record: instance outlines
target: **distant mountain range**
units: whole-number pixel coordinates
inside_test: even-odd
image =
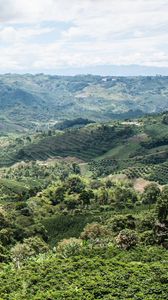
[[[164,67],[146,66],[133,64],[131,65],[102,65],[90,66],[77,68],[64,68],[59,70],[59,69],[55,70],[54,74],[63,75],[70,75],[72,76],[76,74],[89,74],[96,75],[98,74],[102,76],[150,76],[154,76],[158,74],[165,76],[167,76],[168,74],[168,67]],[[51,74],[51,70],[48,70],[47,74]]]
[[[112,76],[84,75],[68,76],[47,75],[41,74],[34,75],[28,74],[23,75],[11,74],[0,75],[0,131],[20,131],[37,128],[43,126],[51,126],[55,125],[56,121],[77,118],[87,118],[94,121],[106,121],[112,119],[122,119],[140,116],[144,114],[161,112],[168,109],[168,76],[134,76],[130,77]]]

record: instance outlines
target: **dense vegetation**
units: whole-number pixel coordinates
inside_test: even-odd
[[[0,197],[1,208],[0,213],[0,237],[1,241],[0,252],[1,269],[0,276],[1,280],[0,293],[1,299],[104,299],[167,299],[168,292],[167,288],[168,278],[167,262],[168,206],[168,186],[160,189],[157,184],[152,183],[146,186],[142,194],[136,191],[131,180],[118,180],[108,177],[96,179],[80,175],[80,167],[76,162],[69,162],[57,161],[48,163],[23,163],[2,170],[0,184],[1,188]]]
[[[120,173],[125,174],[128,178],[132,179],[141,177],[147,180],[155,181],[161,184],[166,184],[168,179],[168,139],[167,132],[168,126],[165,120],[168,114],[166,112],[161,114],[143,117],[138,119],[121,121],[114,121],[103,123],[95,123],[86,125],[82,124],[85,119],[77,119],[60,123],[58,125],[63,126],[61,130],[55,129],[33,133],[30,135],[25,134],[5,136],[0,139],[2,145],[0,155],[0,163],[1,167],[10,166],[15,163],[23,161],[34,161],[39,160],[41,161],[65,158],[72,159],[80,164],[81,171],[83,175],[92,174],[96,178],[100,176]],[[75,127],[71,127],[75,124]]]
[[[79,93],[81,98],[86,96],[86,103],[97,96],[98,91],[102,98],[104,92],[109,102],[112,96],[106,89],[117,91],[124,88],[123,93],[130,92],[139,102],[145,88],[150,87],[165,98],[166,92],[162,88],[162,84],[166,83],[167,78],[107,78],[103,80],[98,76],[79,76],[71,78],[45,76],[41,74],[34,77],[30,75],[19,76],[15,83],[11,75],[6,75],[5,80],[19,88],[14,94],[7,86],[1,101],[5,122],[9,121],[6,114],[10,112],[10,118],[24,118],[18,121],[19,130],[13,127],[14,133],[9,133],[10,127],[0,137],[0,300],[37,300],[72,299],[80,300],[109,299],[163,300],[168,298],[168,136],[168,112],[155,115],[142,116],[136,119],[118,120],[98,123],[78,116],[69,120],[61,120],[46,127],[41,124],[48,122],[53,106],[48,107],[45,101],[47,115],[43,116],[43,108],[38,107],[39,102],[37,84],[43,89],[47,85],[49,90],[55,92],[57,88],[65,91],[64,98],[68,97],[67,90],[73,95]],[[38,120],[35,107],[33,108],[34,114],[26,120],[22,109],[20,91],[25,86],[34,93],[33,103],[36,102],[40,120]],[[6,108],[5,96],[7,91],[19,99],[20,115],[12,110],[12,105]],[[29,107],[31,95],[24,94],[24,105]],[[138,95],[131,82],[141,82]],[[33,124],[33,117],[40,123],[38,130]],[[25,128],[31,127],[31,131],[23,132],[23,122],[27,123]],[[2,76],[0,85],[4,86],[4,77]],[[160,89],[155,90],[159,81]],[[33,87],[31,78],[35,78]]]
[[[28,74],[22,75],[12,74],[0,75],[0,132],[21,132],[32,129],[46,128],[51,127],[59,120],[78,118],[87,118],[91,120],[104,121],[115,119],[135,118],[143,115],[147,113],[152,113],[164,111],[168,109],[167,99],[168,91],[168,76],[138,77],[125,77],[105,76],[107,77],[89,75],[67,76],[55,76],[40,74],[34,75]]]

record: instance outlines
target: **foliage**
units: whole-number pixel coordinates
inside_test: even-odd
[[[161,221],[165,221],[167,219],[168,213],[168,186],[165,186],[162,191],[161,195],[158,200],[157,202],[157,206],[156,210],[157,208],[158,219]]]
[[[160,194],[160,190],[157,184],[152,183],[146,186],[142,195],[142,200],[144,204],[151,204],[156,203],[157,200]]]
[[[127,252],[119,249],[111,249],[112,254],[107,256],[103,248],[102,252],[91,257],[81,255],[68,258],[58,258],[54,255],[50,255],[46,257],[37,257],[36,259],[28,261],[19,270],[4,266],[1,271],[0,276],[1,285],[0,286],[0,295],[4,300],[25,299],[25,300],[50,299],[84,300],[88,299],[92,300],[97,299],[141,299],[162,300],[167,299],[167,270],[167,266],[160,257],[166,257],[166,253],[161,249],[149,248],[141,249],[132,250]]]
[[[125,229],[121,231],[120,232],[116,238],[116,242],[117,244],[121,249],[128,250],[133,247],[136,246],[137,242],[138,239],[136,234],[135,231],[129,229]]]
[[[56,249],[57,253],[60,254],[61,257],[66,258],[71,256],[78,255],[80,252],[82,248],[82,241],[81,239],[71,238],[69,239],[65,239],[59,242]]]
[[[20,268],[20,264],[27,258],[33,256],[34,256],[40,253],[44,253],[48,251],[49,249],[46,243],[39,238],[37,237],[32,237],[24,240],[23,243],[17,243],[11,250],[11,255],[14,262],[15,263],[17,268]]]
[[[0,282],[0,296],[3,300],[54,299],[143,299],[160,300],[167,299],[167,265],[168,255],[166,251],[168,247],[168,187],[159,185],[153,182],[147,185],[152,178],[162,183],[167,183],[167,141],[165,137],[165,129],[167,125],[163,120],[164,114],[152,115],[134,121],[114,122],[88,125],[81,128],[67,129],[61,132],[50,130],[36,133],[29,136],[25,135],[2,139],[2,143],[10,143],[1,146],[0,161],[6,165],[11,164],[11,167],[0,168]],[[81,82],[69,84],[67,78],[67,87],[70,91],[83,89]],[[136,178],[141,176],[146,179],[138,192],[136,186],[137,182]],[[86,79],[85,89],[90,88]],[[111,81],[105,83],[110,89]],[[22,157],[29,160],[21,162]],[[101,77],[94,79],[101,81]],[[13,165],[17,160],[21,161]]]
[[[167,110],[167,77],[150,76],[150,78],[142,76],[138,77],[121,77],[107,76],[104,82],[104,76],[86,75],[72,76],[55,76],[40,74],[33,75],[29,74],[20,75],[12,74],[6,74],[0,76],[1,87],[0,92],[0,107],[1,115],[0,124],[1,132],[16,132],[25,131],[26,128],[37,130],[48,129],[47,122],[51,127],[54,119],[56,121],[69,118],[73,119],[80,118],[88,118],[92,120],[97,120],[124,119],[135,118],[147,113],[162,111]]]
[[[81,239],[85,240],[89,240],[90,242],[94,241],[98,242],[100,239],[109,235],[109,231],[108,230],[105,226],[101,225],[98,223],[94,223],[90,224],[86,225],[86,226],[80,236],[81,236]]]

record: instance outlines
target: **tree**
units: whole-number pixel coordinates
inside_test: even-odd
[[[164,115],[162,120],[163,124],[164,124],[168,125],[168,113]]]
[[[13,229],[11,228],[4,228],[0,230],[0,240],[3,246],[6,246],[10,244],[13,240]]]
[[[145,204],[152,204],[156,203],[157,200],[160,194],[160,190],[157,184],[153,183],[150,184],[146,186],[142,195],[142,202]]]
[[[0,263],[8,261],[9,257],[7,249],[2,245],[0,243]]]
[[[119,231],[121,232],[117,235],[116,240],[117,245],[122,249],[127,250],[131,249],[133,247],[137,244],[138,239],[135,231],[128,229],[123,229],[125,230]]]
[[[90,223],[92,224],[87,224],[80,236],[81,238],[81,239],[90,241],[91,242],[99,242],[100,240],[101,239],[108,236],[109,234],[109,230],[104,226],[98,223]]]
[[[34,256],[35,256],[40,253],[44,253],[48,251],[49,249],[48,245],[41,239],[38,237],[29,237],[31,238],[24,239],[23,243],[17,243],[11,250],[11,255],[12,259],[15,264],[17,268],[20,268],[22,262],[29,257]]]
[[[71,238],[69,239],[64,239],[59,242],[56,249],[58,254],[64,258],[70,257],[71,256],[78,255],[80,252],[82,248],[83,243],[81,239]]]
[[[111,230],[115,232],[119,232],[124,229],[126,228],[131,229],[135,229],[136,226],[135,221],[136,221],[134,217],[131,215],[115,215],[117,216],[113,216],[113,218],[111,218],[108,222],[108,227],[112,229]]]
[[[61,202],[64,201],[65,188],[62,186],[57,187],[56,189],[52,194],[51,200],[53,205],[56,205]]]
[[[159,221],[162,222],[166,221],[168,214],[168,186],[165,186],[162,191],[161,195],[158,199],[156,207],[157,216]]]
[[[85,186],[80,177],[78,176],[74,176],[69,178],[68,179],[65,184],[68,190],[68,193],[71,194],[76,193],[80,193],[85,187]]]
[[[25,244],[24,244],[19,243],[15,245],[11,250],[11,255],[12,259],[15,264],[16,268],[20,268],[22,261],[28,256],[29,250],[27,245]]]
[[[108,203],[108,191],[104,188],[100,188],[98,191],[97,199],[100,205],[104,205]]]
[[[80,174],[81,173],[80,168],[78,164],[74,162],[73,164],[72,162],[72,168],[74,173],[76,174]]]
[[[120,209],[124,208],[126,206],[130,206],[131,203],[133,205],[137,200],[137,195],[135,191],[131,188],[127,186],[125,186],[117,185],[112,191],[111,200],[112,204],[113,202],[115,206],[116,207]]]
[[[7,215],[5,211],[1,206],[0,208],[0,229],[4,228],[10,225],[9,224],[9,223],[7,219]]]
[[[79,198],[80,202],[81,201],[83,205],[88,205],[90,204],[90,200],[94,198],[94,194],[92,190],[88,190],[88,191],[86,190],[84,190],[80,193]]]
[[[80,203],[76,196],[77,195],[67,195],[63,203],[65,204],[68,210],[72,210],[76,208]]]

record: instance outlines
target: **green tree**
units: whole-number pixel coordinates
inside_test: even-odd
[[[80,236],[81,238],[81,239],[90,241],[92,243],[100,243],[101,241],[102,240],[110,235],[110,231],[107,228],[107,227],[98,223],[90,223],[92,224],[87,224]]]
[[[82,248],[83,243],[81,239],[73,238],[69,238],[71,239],[64,239],[58,243],[57,247],[56,249],[58,254],[64,258],[70,257],[71,256],[78,255],[80,252]]]
[[[58,186],[60,187],[57,187],[55,191],[53,191],[51,196],[50,198],[53,205],[56,205],[63,201],[64,201],[65,193],[65,188],[62,186]]]
[[[7,214],[5,210],[1,207],[0,208],[0,229],[4,228],[8,226],[9,226],[9,222],[7,218]]]
[[[48,245],[41,239],[40,238],[35,236],[36,237],[29,237],[31,238],[24,239],[23,243],[17,243],[11,250],[11,256],[14,263],[17,268],[21,268],[20,267],[24,260],[28,258],[29,257],[37,255],[40,253],[44,253],[48,251],[49,249]]]
[[[116,208],[121,209],[127,206],[130,206],[131,203],[133,205],[138,199],[136,192],[131,188],[127,186],[123,186],[118,184],[114,189],[113,188],[110,194],[111,202]]]
[[[76,163],[72,163],[72,168],[74,173],[76,174],[80,174],[81,172],[80,173],[80,168],[78,164]]]
[[[120,232],[122,230],[127,228],[128,229],[135,229],[136,225],[135,221],[136,221],[134,217],[131,215],[118,215],[114,216],[108,220],[108,226],[112,231],[116,232]]]
[[[75,196],[76,195],[70,195],[66,196],[66,199],[64,200],[64,204],[65,204],[68,210],[72,210],[76,208],[79,204],[80,203]]]
[[[166,221],[168,214],[168,186],[165,186],[162,191],[161,195],[158,199],[156,207],[157,216],[159,221],[162,222]]]
[[[80,193],[85,187],[84,183],[83,182],[79,176],[73,176],[69,178],[68,178],[65,184],[65,185],[67,189],[69,194],[78,193]]]
[[[104,205],[108,203],[108,191],[103,187],[99,189],[97,195],[97,199],[100,205]]]
[[[146,186],[142,195],[142,202],[145,204],[151,204],[156,203],[157,200],[160,194],[160,190],[157,184],[153,183],[150,184]]]
[[[9,258],[9,255],[7,250],[4,246],[0,244],[0,263],[5,262],[7,262]]]
[[[79,196],[79,200],[81,201],[83,205],[88,205],[90,204],[90,200],[94,198],[94,194],[92,190],[82,190],[82,191]]]

